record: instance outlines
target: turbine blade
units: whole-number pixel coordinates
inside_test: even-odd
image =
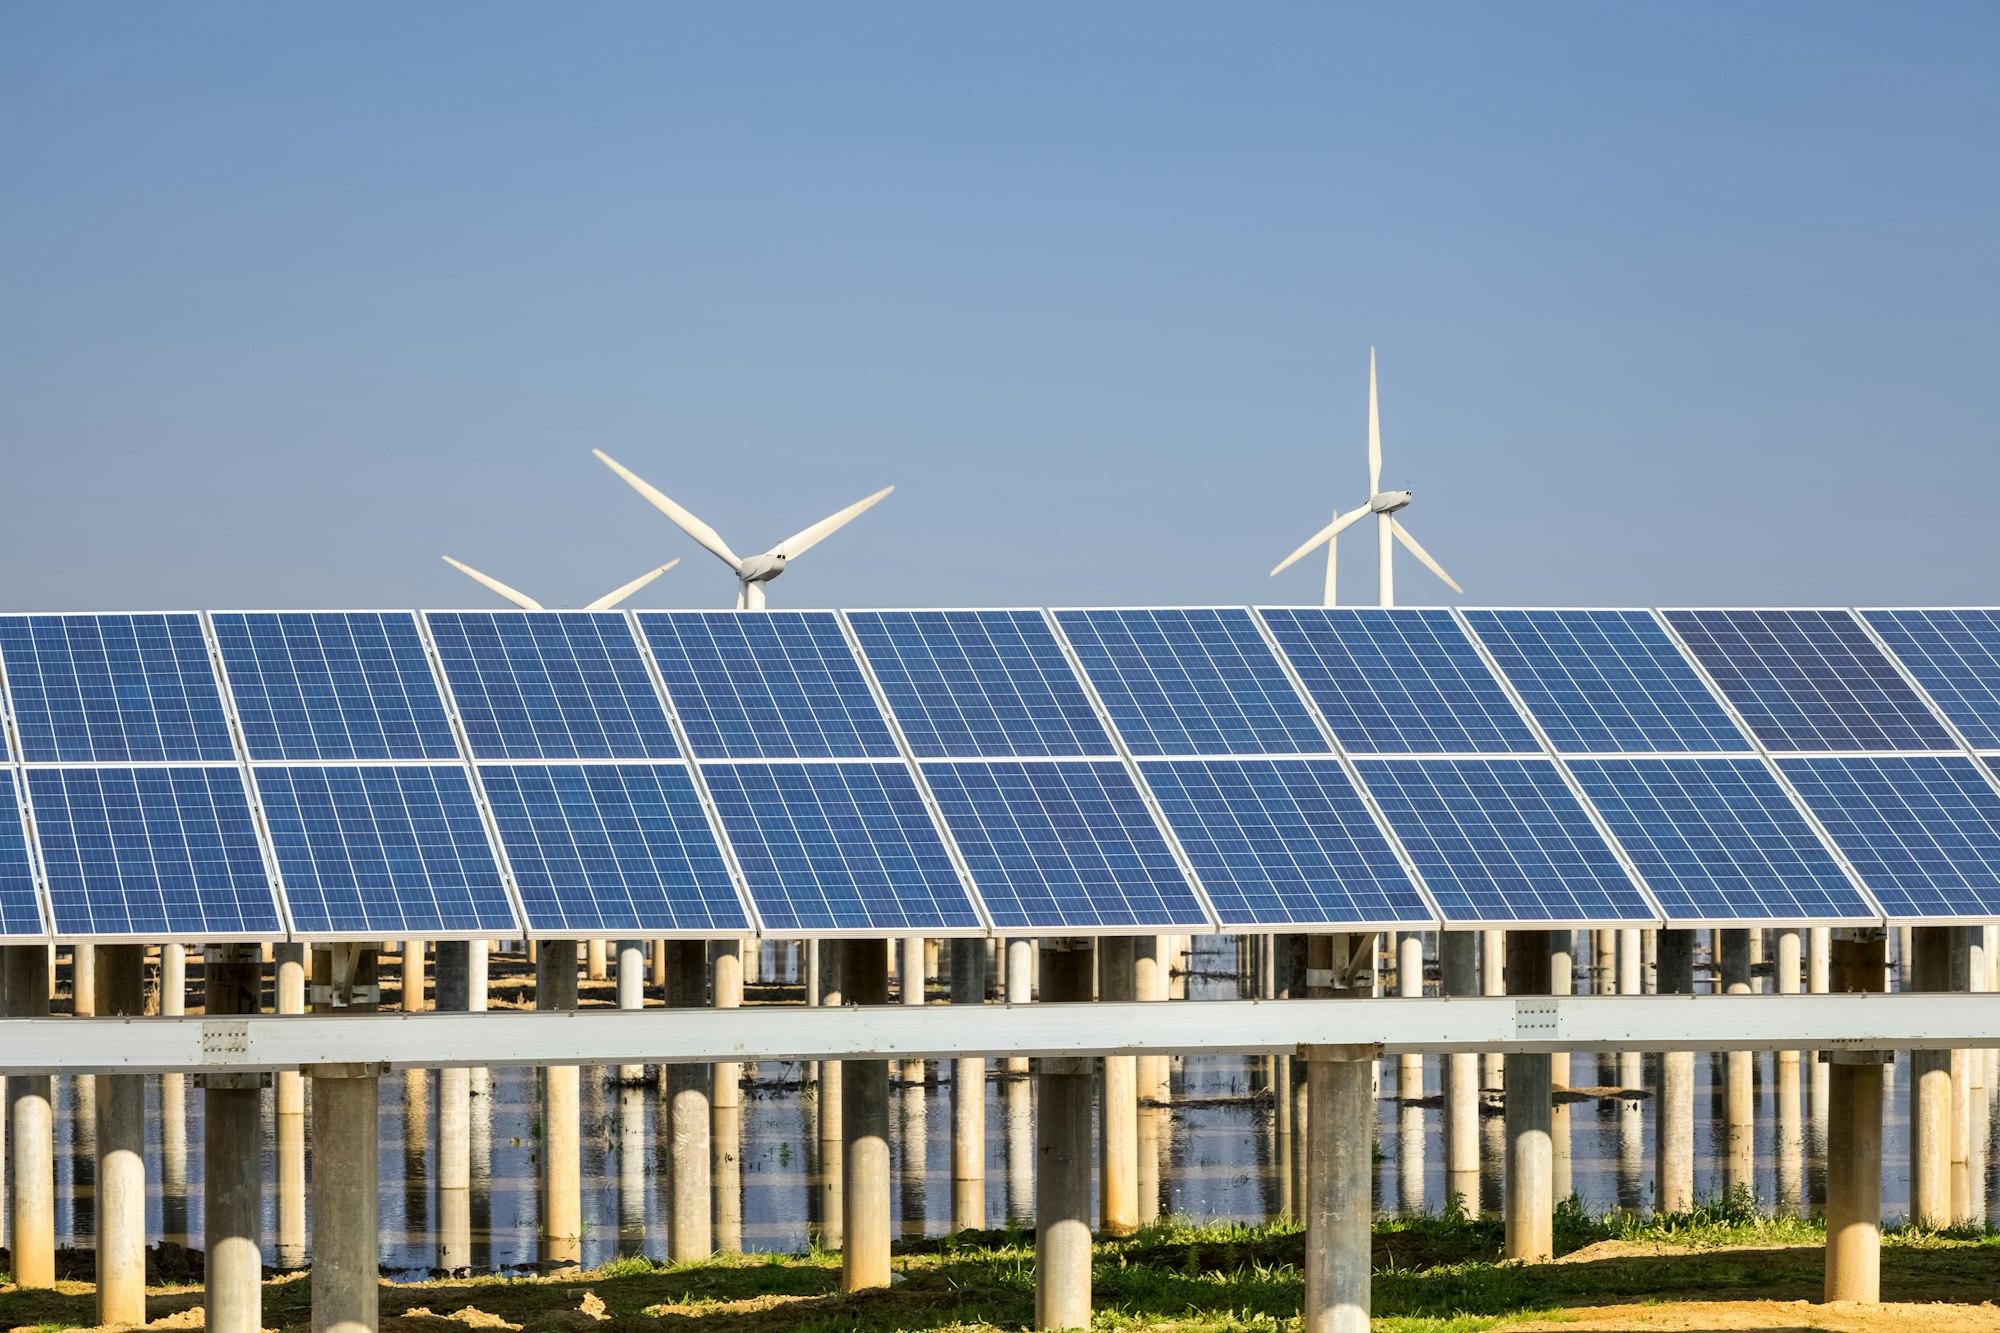
[[[664,565],[650,571],[588,604],[584,610],[605,610],[613,608],[679,563],[679,557]]]
[[[1463,593],[1463,589],[1417,541],[1399,521],[1389,518],[1391,530],[1396,538],[1432,572],[1456,592]]]
[[[1375,349],[1371,346],[1370,355],[1368,441],[1371,497],[1379,492],[1382,467],[1382,455],[1376,375]]]
[[[1366,504],[1340,516],[1316,534],[1272,569],[1271,576],[1275,576],[1323,544],[1337,538],[1340,533],[1371,511]]]
[[[714,529],[601,450],[593,449],[595,455],[693,539],[735,570],[740,570],[742,562]]]
[[[771,549],[770,554],[794,558],[818,543],[884,498],[895,489],[891,485],[849,506],[787,539]]]
[[[516,606],[526,610],[537,611],[545,609],[538,602],[517,590],[445,554],[442,558],[445,562]]]

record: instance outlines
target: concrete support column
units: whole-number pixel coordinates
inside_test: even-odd
[[[1135,941],[1135,991],[1138,1000],[1145,1002],[1167,1000],[1167,962],[1161,936],[1142,936]],[[1167,1056],[1149,1055],[1135,1058],[1136,1095],[1139,1099],[1163,1104],[1170,1099],[1170,1062]]]
[[[883,1060],[849,1060],[842,1063],[844,1187],[841,1291],[849,1292],[889,1286],[891,1233],[888,1066]],[[848,1003],[880,1006],[888,1002],[887,948],[882,940],[851,940],[840,942],[842,984]]]
[[[1038,950],[1036,939],[1031,938],[1009,938],[1007,942],[1007,962],[1005,980],[1005,999],[1008,1004],[1023,1004],[1032,1002]],[[1029,1071],[1029,1061],[1022,1057],[1008,1057],[1005,1066],[1008,1073],[1025,1076]],[[1163,980],[1161,998],[1165,998]]]
[[[187,948],[184,944],[170,943],[161,946],[160,992],[159,1013],[163,1016],[185,1016]]]
[[[1457,1207],[1471,1215],[1479,1211],[1479,1055],[1471,1053],[1458,1053],[1443,1056],[1445,1194],[1446,1208]],[[1469,931],[1444,931],[1438,936],[1442,995],[1472,996],[1481,993],[1481,983],[1477,963],[1478,935]]]
[[[109,1327],[145,1323],[146,1181],[145,1152],[145,1081],[143,1075],[106,1075],[98,1078],[96,1114],[96,1283],[98,1323]],[[96,1008],[108,1017],[144,1015],[144,946],[134,944],[100,945],[96,950]]]
[[[412,939],[404,941],[402,947],[401,1003],[404,1012],[423,1012],[426,1008],[426,941]]]
[[[1804,1173],[1804,1145],[1801,1098],[1802,1088],[1800,1053],[1796,1048],[1776,1052],[1777,1148],[1777,1188],[1775,1197],[1778,1211],[1796,1216],[1803,1215],[1805,1204]],[[1799,929],[1784,929],[1776,932],[1775,993],[1782,995],[1802,994],[1803,939]]]
[[[819,1244],[828,1251],[841,1250],[844,1242],[844,1130],[843,1067],[840,1061],[822,1061],[819,1065],[817,1089],[818,1168],[816,1210],[820,1228]],[[818,998],[820,1005],[836,1007],[844,1003],[844,945],[836,940],[818,943]]]
[[[1754,1056],[1748,1051],[1737,1051],[1724,1054],[1725,1076],[1724,1187],[1732,1194],[1754,1190],[1754,1131],[1755,1117]],[[1723,993],[1733,995],[1752,994],[1749,929],[1728,929],[1715,932]]]
[[[1109,1235],[1129,1235],[1138,1228],[1138,1174],[1136,1057],[1108,1055],[1103,1058],[1103,1082],[1100,1100],[1100,1173],[1099,1188],[1100,1230]],[[1136,1001],[1136,940],[1131,937],[1107,937],[1098,943],[1098,996],[1103,1001]]]
[[[1572,1121],[1570,1103],[1556,1100],[1556,1093],[1570,1090],[1570,1052],[1560,1051],[1550,1054],[1552,1193],[1557,1202],[1568,1199],[1573,1192]],[[1550,994],[1558,996],[1574,995],[1575,931],[1563,930],[1550,932]],[[1649,940],[1655,932],[1646,932]]]
[[[1974,1223],[1983,1221],[1983,1209],[1975,1205],[1973,1098],[1973,1063],[1983,1061],[1983,1053],[1963,1049],[1950,1052],[1950,1074],[1953,1086],[1950,1155],[1951,1216],[1954,1223]],[[1947,988],[1956,993],[1969,993],[1975,989],[1971,980],[1976,938],[1983,942],[1983,927],[1953,927]]]
[[[310,1279],[313,1333],[372,1333],[379,1327],[379,1085],[383,1064],[324,1064],[311,1067],[311,1136],[315,1166],[311,1174],[313,1253]],[[373,1012],[376,1008],[378,955],[374,947],[336,946],[314,950],[315,1011]]]
[[[1910,1052],[1910,1139],[1911,1219],[1925,1226],[1948,1226],[1952,1216],[1951,1166],[1953,1093],[1949,1050],[1914,1050]],[[1949,988],[1953,927],[1915,927],[1906,971],[1910,990],[1941,993]]]
[[[1824,1299],[1874,1303],[1880,1300],[1881,1187],[1881,1144],[1883,1121],[1883,1067],[1876,1052],[1835,1052],[1832,1070],[1828,1130],[1827,1244]],[[1840,929],[1831,943],[1830,989],[1836,992],[1880,992],[1886,988],[1886,936],[1880,928]]]
[[[607,942],[600,938],[587,941],[585,945],[585,973],[588,980],[595,981],[607,980],[609,976]]]
[[[544,1259],[554,1265],[577,1265],[581,1260],[580,1069],[577,1065],[550,1066],[543,1070],[543,1124],[541,1178]],[[573,1011],[578,1007],[579,946],[576,940],[539,940],[536,965],[536,1008],[550,1012]]]
[[[204,1136],[205,1300],[207,1328],[214,1333],[257,1333],[261,1328],[261,1284],[262,1276],[260,1075],[211,1073],[204,1076]],[[236,944],[211,948],[204,969],[204,1012],[211,1017],[257,1013],[261,1006],[261,966],[256,945]],[[181,945],[170,944],[169,952],[183,952]]]
[[[71,978],[72,1000],[72,1015],[77,1016],[94,1016],[97,1012],[96,955],[95,946],[79,943],[71,946],[72,963]]]
[[[1036,1249],[1036,1329],[1088,1329],[1091,1321],[1090,1153],[1092,1138],[1091,1060],[1084,1057],[1041,1057],[1036,1063],[1037,1107],[1035,1197]],[[1091,998],[1094,960],[1091,942],[1083,939],[1045,940],[1041,958],[1043,1002],[1086,1002]]]
[[[672,1195],[668,1255],[676,1262],[707,1258],[713,1253],[712,1214],[712,1113],[709,1094],[714,1075],[711,1069],[697,1064],[674,1063],[665,1067],[669,1112]],[[666,1001],[668,1008],[701,1009],[709,1000],[709,945],[701,940],[670,941]]]
[[[955,1059],[952,1080],[952,1228],[956,1231],[985,1229],[986,1221],[986,1174],[985,1059],[974,1056]],[[953,1005],[984,1005],[986,997],[987,941],[977,938],[952,939],[950,946],[950,1000]]]
[[[1374,1106],[1370,1084],[1379,1046],[1305,1046],[1297,1053],[1305,1068],[1311,1118],[1307,1139],[1304,1298],[1301,1321],[1302,1333],[1368,1333],[1372,1296],[1371,1227]],[[1312,998],[1361,998],[1373,995],[1374,935],[1341,935],[1308,937],[1308,995]]]
[[[280,1269],[295,1270],[306,1263],[306,1105],[304,1077],[296,1070],[280,1070],[273,1080],[277,1169],[277,1230],[272,1258]],[[307,994],[307,945],[286,943],[274,946],[273,1008],[280,1015],[305,1013]]]
[[[648,963],[644,941],[633,939],[617,942],[616,977],[618,1005],[621,1010],[634,1011],[643,1009]],[[623,1086],[642,1084],[647,1076],[644,1064],[623,1064],[618,1067],[617,1081]]]
[[[897,970],[900,1002],[906,1006],[922,1006],[926,997],[926,955],[925,942],[923,936],[907,936],[899,941]],[[906,1082],[921,1083],[926,1077],[925,1062],[920,1059],[901,1061],[901,1076]]]
[[[1488,996],[1504,996],[1505,932],[1500,930],[1481,931],[1481,993]],[[1503,1085],[1503,1056],[1494,1054],[1480,1056],[1480,1087],[1486,1091],[1500,1092]]]
[[[1506,1161],[1504,1175],[1504,1256],[1511,1259],[1542,1260],[1553,1257],[1550,1057],[1546,1052],[1505,1055]],[[1542,930],[1518,930],[1507,933],[1506,983],[1512,995],[1547,995],[1550,987],[1549,932]]]
[[[55,1283],[54,1242],[55,1192],[52,1079],[46,1075],[13,1075],[6,1080],[8,1103],[8,1232],[14,1281],[22,1288],[52,1288]],[[40,944],[4,947],[4,1014],[17,1018],[45,1016],[50,1012],[51,969],[48,948]]]
[[[1819,1052],[1813,1052],[1808,1079],[1809,1124],[1823,1147],[1830,1099],[1831,1065],[1818,1058]],[[1823,994],[1829,991],[1831,945],[1831,927],[1814,927],[1807,933],[1807,961],[1806,986],[1808,994]]]
[[[471,1069],[463,1067],[444,1067],[438,1072],[438,1225],[436,1266],[449,1275],[471,1267]],[[480,1005],[483,1009],[483,969],[488,941],[439,941],[436,946],[435,1004],[440,1012],[473,1011],[473,956],[476,950],[482,971]]]
[[[1662,1053],[1656,1149],[1656,1211],[1664,1215],[1690,1212],[1694,1203],[1694,1051],[1669,1051]],[[1657,969],[1660,994],[1693,994],[1693,970],[1695,935],[1693,931],[1670,929],[1659,932]]]
[[[741,937],[716,941],[711,947],[713,1006],[717,1009],[733,1009],[743,1005],[745,986],[745,946]],[[743,1066],[740,1062],[719,1062],[712,1067],[712,1104],[717,1108],[741,1107]]]
[[[1397,942],[1397,996],[1407,998],[1423,998],[1423,936],[1417,932],[1401,934]],[[1402,1101],[1420,1100],[1424,1095],[1424,1056],[1419,1053],[1402,1055],[1399,1059],[1397,1096]]]
[[[1635,928],[1623,928],[1616,932],[1618,952],[1617,986],[1619,995],[1634,996],[1642,994],[1644,981],[1642,932]],[[1619,1087],[1635,1092],[1643,1087],[1643,1055],[1638,1052],[1621,1052],[1619,1056]],[[1624,1106],[1636,1108],[1636,1103],[1627,1101]]]

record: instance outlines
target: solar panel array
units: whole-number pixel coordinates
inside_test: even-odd
[[[1546,610],[1118,608],[1091,610],[446,613],[330,612],[0,615],[0,940],[1024,933],[1991,920],[2000,914],[2000,612],[1988,610]]]

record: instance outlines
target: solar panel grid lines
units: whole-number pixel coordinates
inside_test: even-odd
[[[234,762],[238,754],[222,703],[222,692],[199,612],[137,612],[92,614],[30,613],[0,615],[0,668],[22,763]]]
[[[11,765],[0,765],[0,940],[22,943],[44,941],[50,934],[34,849],[29,838],[25,786]]]
[[[1934,753],[1959,749],[1957,739],[1850,610],[1842,608],[1767,608],[1763,609],[1663,609],[1661,618],[1764,749],[1772,753],[1905,752]]]
[[[1862,624],[1919,689],[1969,748],[1981,752],[2000,752],[2000,608],[1861,608],[1856,612]]]

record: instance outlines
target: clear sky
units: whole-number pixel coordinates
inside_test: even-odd
[[[726,605],[731,576],[589,456],[602,446],[754,552],[886,483],[898,491],[772,584],[771,605],[1034,605],[1317,600],[1322,566],[1265,572],[1336,510],[1363,502],[1367,348],[1380,348],[1387,484],[1415,488],[1409,524],[1480,604],[2000,604],[2000,5],[1980,4],[707,4],[14,4],[0,24],[0,609],[498,604],[437,559],[447,551],[556,605],[576,605],[677,554],[686,558],[639,600],[646,605]],[[1346,600],[1373,600],[1373,533],[1354,530],[1343,545]],[[1449,591],[1405,558],[1400,599],[1434,603]]]

